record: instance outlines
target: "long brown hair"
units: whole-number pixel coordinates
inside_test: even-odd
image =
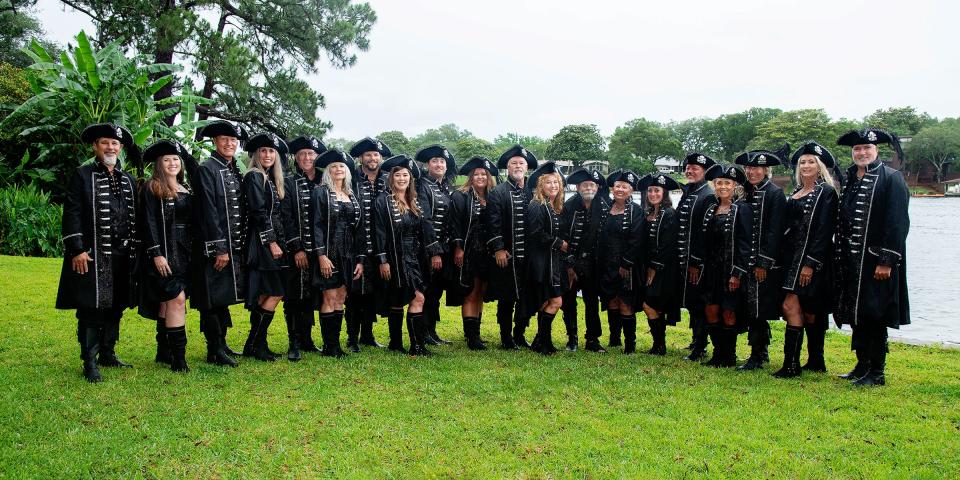
[[[561,213],[563,208],[564,200],[564,187],[562,179],[558,173],[547,173],[540,176],[537,181],[534,192],[534,199],[544,204],[550,204],[552,207],[555,213]],[[552,176],[555,176],[560,185],[560,189],[552,201],[547,198],[543,191],[543,187],[547,179]]]
[[[459,187],[459,191],[464,193],[473,192],[476,197],[485,198],[488,193],[496,186],[496,177],[489,171],[480,167],[477,167],[469,172],[467,176],[467,181]],[[472,178],[477,169],[481,169],[487,172],[488,178],[484,193],[482,196],[474,188]]]
[[[416,201],[417,197],[415,180],[411,171],[405,167],[398,166],[392,168],[389,174],[388,181],[390,189],[390,194],[396,201],[398,210],[401,215],[405,214],[408,208],[415,216],[420,216],[421,212],[417,205]],[[403,198],[398,196],[394,189],[394,174],[403,169],[407,170],[410,175],[410,181],[407,187]]]
[[[178,192],[175,188],[171,187],[168,181],[166,173],[161,165],[162,159],[168,155],[160,155],[154,162],[151,178],[147,181],[146,186],[153,195],[160,199],[171,199],[176,197]],[[177,175],[176,180],[181,186],[184,182],[184,176],[183,159],[177,155],[172,155],[180,158],[181,168]]]

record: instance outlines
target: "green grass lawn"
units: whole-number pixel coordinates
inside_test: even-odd
[[[445,309],[440,334],[457,341],[430,358],[415,358],[372,349],[338,360],[308,354],[301,363],[242,361],[236,370],[208,365],[195,311],[188,316],[190,374],[175,374],[154,362],[154,325],[128,310],[117,351],[134,369],[103,369],[105,383],[89,385],[81,375],[73,312],[53,309],[60,260],[0,257],[0,305],[0,478],[206,478],[421,477],[622,478],[759,477],[960,478],[960,351],[892,343],[885,388],[857,389],[834,377],[853,366],[848,337],[832,333],[827,337],[828,374],[805,374],[801,379],[779,380],[771,377],[772,367],[759,374],[717,370],[682,360],[689,337],[687,327],[672,327],[668,333],[668,357],[563,352],[548,359],[531,352],[467,351],[457,310]],[[240,348],[249,326],[242,309],[236,308],[229,343]],[[287,335],[280,315],[269,336],[274,350],[285,351]],[[487,341],[497,339],[493,310],[488,307],[482,332]],[[780,364],[783,324],[775,324],[772,364]],[[638,350],[650,348],[644,319],[640,319]],[[378,339],[386,341],[386,322],[377,323]],[[563,338],[563,325],[555,321],[555,339]],[[746,356],[745,339],[741,338],[740,355]]]

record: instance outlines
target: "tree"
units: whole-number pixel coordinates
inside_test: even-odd
[[[451,149],[459,165],[463,164],[470,158],[474,156],[481,156],[496,161],[499,153],[493,144],[485,140],[474,137],[459,139]]]
[[[512,147],[513,145],[518,144],[522,145],[532,152],[539,158],[545,158],[549,145],[549,141],[537,136],[530,136],[517,133],[506,133],[496,137],[493,142],[496,152],[490,159],[496,161],[501,153]]]
[[[707,150],[715,153],[718,160],[731,161],[740,153],[746,150],[749,143],[756,135],[758,126],[780,113],[779,109],[755,107],[740,113],[722,115],[716,119],[706,123],[703,128],[703,134],[708,146]]]
[[[595,124],[590,124],[567,125],[551,138],[545,153],[546,158],[557,160],[566,160],[573,161],[575,166],[580,166],[584,161],[593,160],[600,160],[604,158],[605,141]]]
[[[30,57],[20,50],[29,45],[31,39],[36,38],[48,52],[57,52],[53,44],[42,39],[44,32],[38,19],[32,15],[32,11],[38,0],[0,0],[0,63],[4,63],[21,68],[28,66],[31,62]]]
[[[653,163],[657,158],[680,158],[684,152],[682,142],[672,134],[671,130],[661,123],[639,118],[630,121],[615,130],[610,140],[608,156],[611,168],[629,168],[639,174],[649,173],[655,170]]]
[[[268,130],[284,136],[293,131],[321,136],[332,124],[317,118],[317,110],[324,107],[324,97],[299,78],[302,72],[314,73],[323,55],[337,68],[351,67],[356,61],[354,50],[364,51],[369,47],[367,37],[376,19],[373,9],[366,3],[352,4],[350,0],[268,0],[260,1],[238,0],[147,1],[143,0],[61,0],[67,5],[88,16],[97,28],[100,42],[117,41],[151,57],[158,64],[184,63],[192,67],[191,75],[199,79],[201,97],[213,100],[212,105],[200,105],[201,120],[210,116],[246,123],[254,130]],[[171,97],[187,74],[178,74],[176,80],[154,94],[157,101]],[[171,117],[166,117],[169,126],[175,120]],[[156,72],[154,79],[165,73]]]
[[[925,127],[918,132],[907,145],[907,154],[914,159],[929,162],[933,167],[937,183],[942,182],[944,177],[948,170],[949,166],[954,164],[960,156],[960,119],[945,119],[938,124]]]
[[[432,144],[440,144],[452,148],[458,141],[468,138],[474,138],[474,136],[470,131],[463,129],[452,123],[448,123],[436,128],[429,129],[420,134],[413,137],[410,141],[413,150],[415,151]]]
[[[379,133],[376,138],[386,144],[394,155],[404,154],[412,157],[415,153],[410,141],[402,132],[396,130]]]
[[[707,136],[707,129],[712,119],[700,117],[676,122],[670,122],[667,126],[673,136],[680,141],[682,147],[685,152],[700,152],[713,156],[717,154],[713,149],[716,145]]]
[[[865,125],[872,127],[883,129],[901,136],[911,136],[916,134],[926,127],[936,125],[937,121],[925,112],[918,114],[914,107],[908,106],[906,107],[892,107],[885,110],[879,109],[864,119]]]

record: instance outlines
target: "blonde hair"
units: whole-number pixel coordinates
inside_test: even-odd
[[[352,190],[349,185],[352,185],[352,178],[351,169],[343,162],[331,162],[323,171],[321,179],[321,183],[328,186],[334,193],[343,193],[349,196],[352,196]],[[342,191],[336,184],[330,173],[329,166],[337,163],[344,164],[346,174],[343,180],[343,187]]]
[[[467,176],[467,181],[459,187],[459,191],[466,193],[473,191],[475,195],[480,196],[478,192],[474,189],[472,179],[473,174],[475,173],[477,169],[481,169],[487,172],[487,176],[488,178],[484,193],[482,198],[485,198],[488,193],[497,185],[496,177],[489,171],[480,167],[477,167],[471,170]]]
[[[564,200],[564,188],[561,176],[557,173],[547,173],[540,176],[537,181],[534,191],[534,199],[545,205],[550,204],[555,212],[559,214],[562,212]],[[543,191],[547,179],[552,177],[555,177],[560,185],[560,189],[552,201],[547,198]]]
[[[420,216],[421,212],[416,201],[417,197],[415,180],[412,171],[405,167],[398,166],[392,168],[388,177],[388,182],[390,194],[396,202],[398,211],[401,215],[405,214],[408,209],[416,216]],[[410,181],[407,187],[403,198],[398,196],[393,187],[394,181],[394,174],[401,170],[407,170],[410,175]]]
[[[271,147],[260,147],[255,151],[248,154],[248,171],[255,171],[261,173],[264,177],[264,186],[266,183],[268,176],[272,177],[279,199],[283,199],[285,195],[283,174],[279,152]],[[265,170],[260,163],[259,158],[259,151],[263,148],[268,148],[273,149],[277,156],[269,174]]]
[[[819,177],[826,183],[832,187],[836,188],[835,180],[829,170],[822,161],[819,156],[812,154],[804,154],[799,157],[797,161],[797,166],[795,169],[794,181],[796,186],[801,187],[803,185],[799,169],[800,159],[808,155],[816,159],[818,165]]]

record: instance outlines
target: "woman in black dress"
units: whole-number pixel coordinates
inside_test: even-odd
[[[656,355],[666,355],[665,333],[667,324],[676,325],[680,315],[680,302],[677,293],[678,271],[676,247],[679,228],[679,222],[669,195],[669,191],[680,189],[680,185],[673,179],[663,174],[644,177],[639,186],[646,199],[646,213],[644,220],[645,243],[644,266],[640,271],[643,284],[642,307],[647,317],[653,343],[648,353]]]
[[[185,357],[187,338],[185,328],[186,300],[189,293],[190,259],[191,252],[192,196],[184,181],[184,169],[189,170],[192,178],[198,167],[197,161],[176,141],[160,140],[146,149],[143,157],[145,162],[153,162],[153,173],[142,189],[143,218],[142,223],[143,241],[145,257],[153,260],[143,264],[143,284],[138,312],[143,316],[157,321],[157,361],[170,364],[172,371],[189,372]]]
[[[557,351],[552,341],[552,323],[562,304],[562,295],[570,287],[567,272],[566,253],[568,249],[568,243],[560,237],[566,229],[561,228],[561,216],[564,201],[563,194],[564,178],[558,173],[555,162],[546,162],[536,169],[528,180],[533,189],[533,199],[528,205],[525,218],[527,222],[527,239],[532,247],[527,260],[524,294],[520,307],[524,318],[537,314],[537,334],[531,348],[541,354],[550,355]]]
[[[344,311],[343,306],[353,281],[359,280],[363,272],[362,264],[366,254],[363,219],[360,205],[351,188],[351,173],[355,167],[353,159],[341,151],[332,148],[317,158],[317,167],[323,169],[322,184],[312,192],[314,238],[318,263],[314,276],[313,285],[322,292],[322,303],[320,309],[320,325],[323,342],[322,355],[342,358],[346,354],[340,347],[340,333]]]
[[[464,333],[468,348],[472,350],[485,350],[486,348],[480,336],[481,319],[487,284],[490,272],[494,265],[494,260],[487,247],[487,242],[490,236],[486,228],[487,222],[487,194],[495,187],[498,170],[490,160],[478,156],[470,159],[461,167],[459,174],[467,177],[467,181],[451,195],[452,234],[454,273],[456,284],[447,289],[447,306],[461,306]]]
[[[787,199],[785,223],[787,227],[781,253],[781,263],[785,269],[783,288],[786,294],[782,306],[783,316],[787,323],[784,347],[784,366],[773,376],[784,378],[800,376],[801,371],[799,360],[805,330],[808,338],[808,362],[802,369],[821,372],[826,371],[823,353],[824,337],[828,324],[827,316],[832,310],[832,274],[833,237],[836,226],[839,199],[830,170],[836,165],[832,154],[823,146],[815,142],[807,142],[792,154],[791,163],[795,170],[795,192]]]
[[[635,353],[636,339],[636,327],[635,306],[637,279],[635,266],[639,264],[644,240],[642,235],[643,217],[642,208],[631,199],[640,177],[631,171],[617,170],[608,176],[607,183],[611,190],[613,200],[609,209],[601,220],[600,245],[600,290],[602,308],[606,309],[611,325],[622,325],[624,338],[623,351],[626,355]],[[611,327],[611,341],[614,334]]]
[[[713,356],[706,364],[719,367],[736,367],[736,343],[738,328],[745,329],[745,321],[738,325],[737,310],[743,306],[745,293],[740,280],[745,279],[750,267],[752,215],[749,206],[739,199],[746,177],[741,170],[733,166],[724,167],[719,164],[708,173],[708,179],[713,180],[715,195],[719,203],[708,206],[704,214],[703,233],[694,248],[697,257],[704,259],[705,264],[701,277],[703,295],[709,336],[714,346]]]
[[[403,308],[408,305],[407,328],[411,343],[410,354],[415,356],[432,354],[425,347],[426,336],[429,328],[423,310],[425,282],[424,275],[430,268],[439,269],[441,261],[440,250],[430,218],[430,211],[417,201],[415,179],[421,172],[415,161],[404,155],[397,155],[386,160],[380,167],[389,174],[386,182],[387,190],[376,199],[373,212],[374,226],[374,250],[379,262],[380,283],[376,294],[379,314],[388,316],[388,325],[390,333],[389,350],[403,352],[402,337]]]
[[[259,134],[250,139],[245,146],[250,158],[248,170],[243,179],[241,190],[246,205],[248,233],[245,248],[245,264],[248,274],[248,286],[245,307],[250,310],[251,329],[244,348],[244,355],[263,361],[273,361],[277,358],[269,349],[267,342],[267,333],[274,316],[276,307],[283,297],[285,280],[282,270],[286,266],[282,247],[285,243],[280,203],[285,194],[280,156],[287,151],[286,144],[274,134]]]

